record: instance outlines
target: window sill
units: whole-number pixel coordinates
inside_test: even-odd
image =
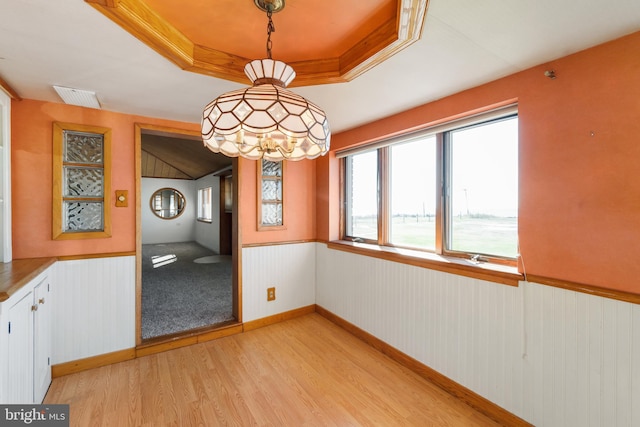
[[[285,225],[260,225],[260,223],[257,227],[257,231],[274,231],[285,230],[287,229]]]
[[[208,223],[212,223],[212,220],[205,219],[201,218],[197,218],[198,223],[199,222]]]
[[[516,267],[502,265],[483,262],[475,263],[469,260],[453,257],[446,257],[441,255],[414,250],[389,247],[340,240],[327,243],[328,248],[396,262],[473,278],[517,287],[520,281],[524,279],[523,275],[518,272]]]

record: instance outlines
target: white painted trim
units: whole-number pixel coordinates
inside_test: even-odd
[[[11,203],[11,99],[5,92],[0,90],[0,262],[11,262],[12,258],[12,230]]]

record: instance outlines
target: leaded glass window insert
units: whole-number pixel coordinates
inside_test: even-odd
[[[103,207],[104,185],[104,168],[103,157],[104,135],[100,134],[87,133],[64,130],[63,135],[63,142],[64,156],[63,160],[64,182],[63,207],[63,232],[104,231],[104,211]]]
[[[64,228],[65,232],[89,231],[103,231],[104,227],[103,216],[103,202],[87,202],[65,201],[63,205],[64,207]]]
[[[284,166],[283,162],[275,162],[264,159],[259,162],[258,181],[258,205],[259,209],[258,218],[258,229],[269,229],[282,228],[284,225],[283,210],[283,195],[284,191],[283,186]]]
[[[101,198],[103,195],[103,171],[102,167],[86,167],[64,166],[64,196],[69,198],[76,197],[90,197]]]
[[[109,207],[110,137],[111,131],[106,128],[60,123],[55,122],[54,127],[54,168],[53,203],[53,239],[64,239],[100,237],[110,237]]]

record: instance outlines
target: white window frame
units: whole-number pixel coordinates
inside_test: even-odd
[[[213,206],[212,200],[213,194],[211,186],[206,187],[197,189],[197,221],[211,223],[213,215],[212,210]],[[208,192],[208,198],[209,204],[206,203],[205,196]]]
[[[12,261],[12,227],[11,204],[11,98],[0,88],[0,212],[0,262],[7,263]]]

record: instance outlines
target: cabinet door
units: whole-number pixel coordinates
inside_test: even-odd
[[[18,403],[22,404],[33,403],[33,316],[32,312],[33,292],[29,293],[8,309],[8,338],[7,383],[7,402],[1,403]]]
[[[33,338],[34,346],[34,367],[33,398],[35,403],[41,403],[46,393],[51,382],[50,356],[51,352],[51,305],[49,283],[47,279],[39,284],[34,289],[34,296],[33,305],[38,308],[34,312],[34,334]]]

